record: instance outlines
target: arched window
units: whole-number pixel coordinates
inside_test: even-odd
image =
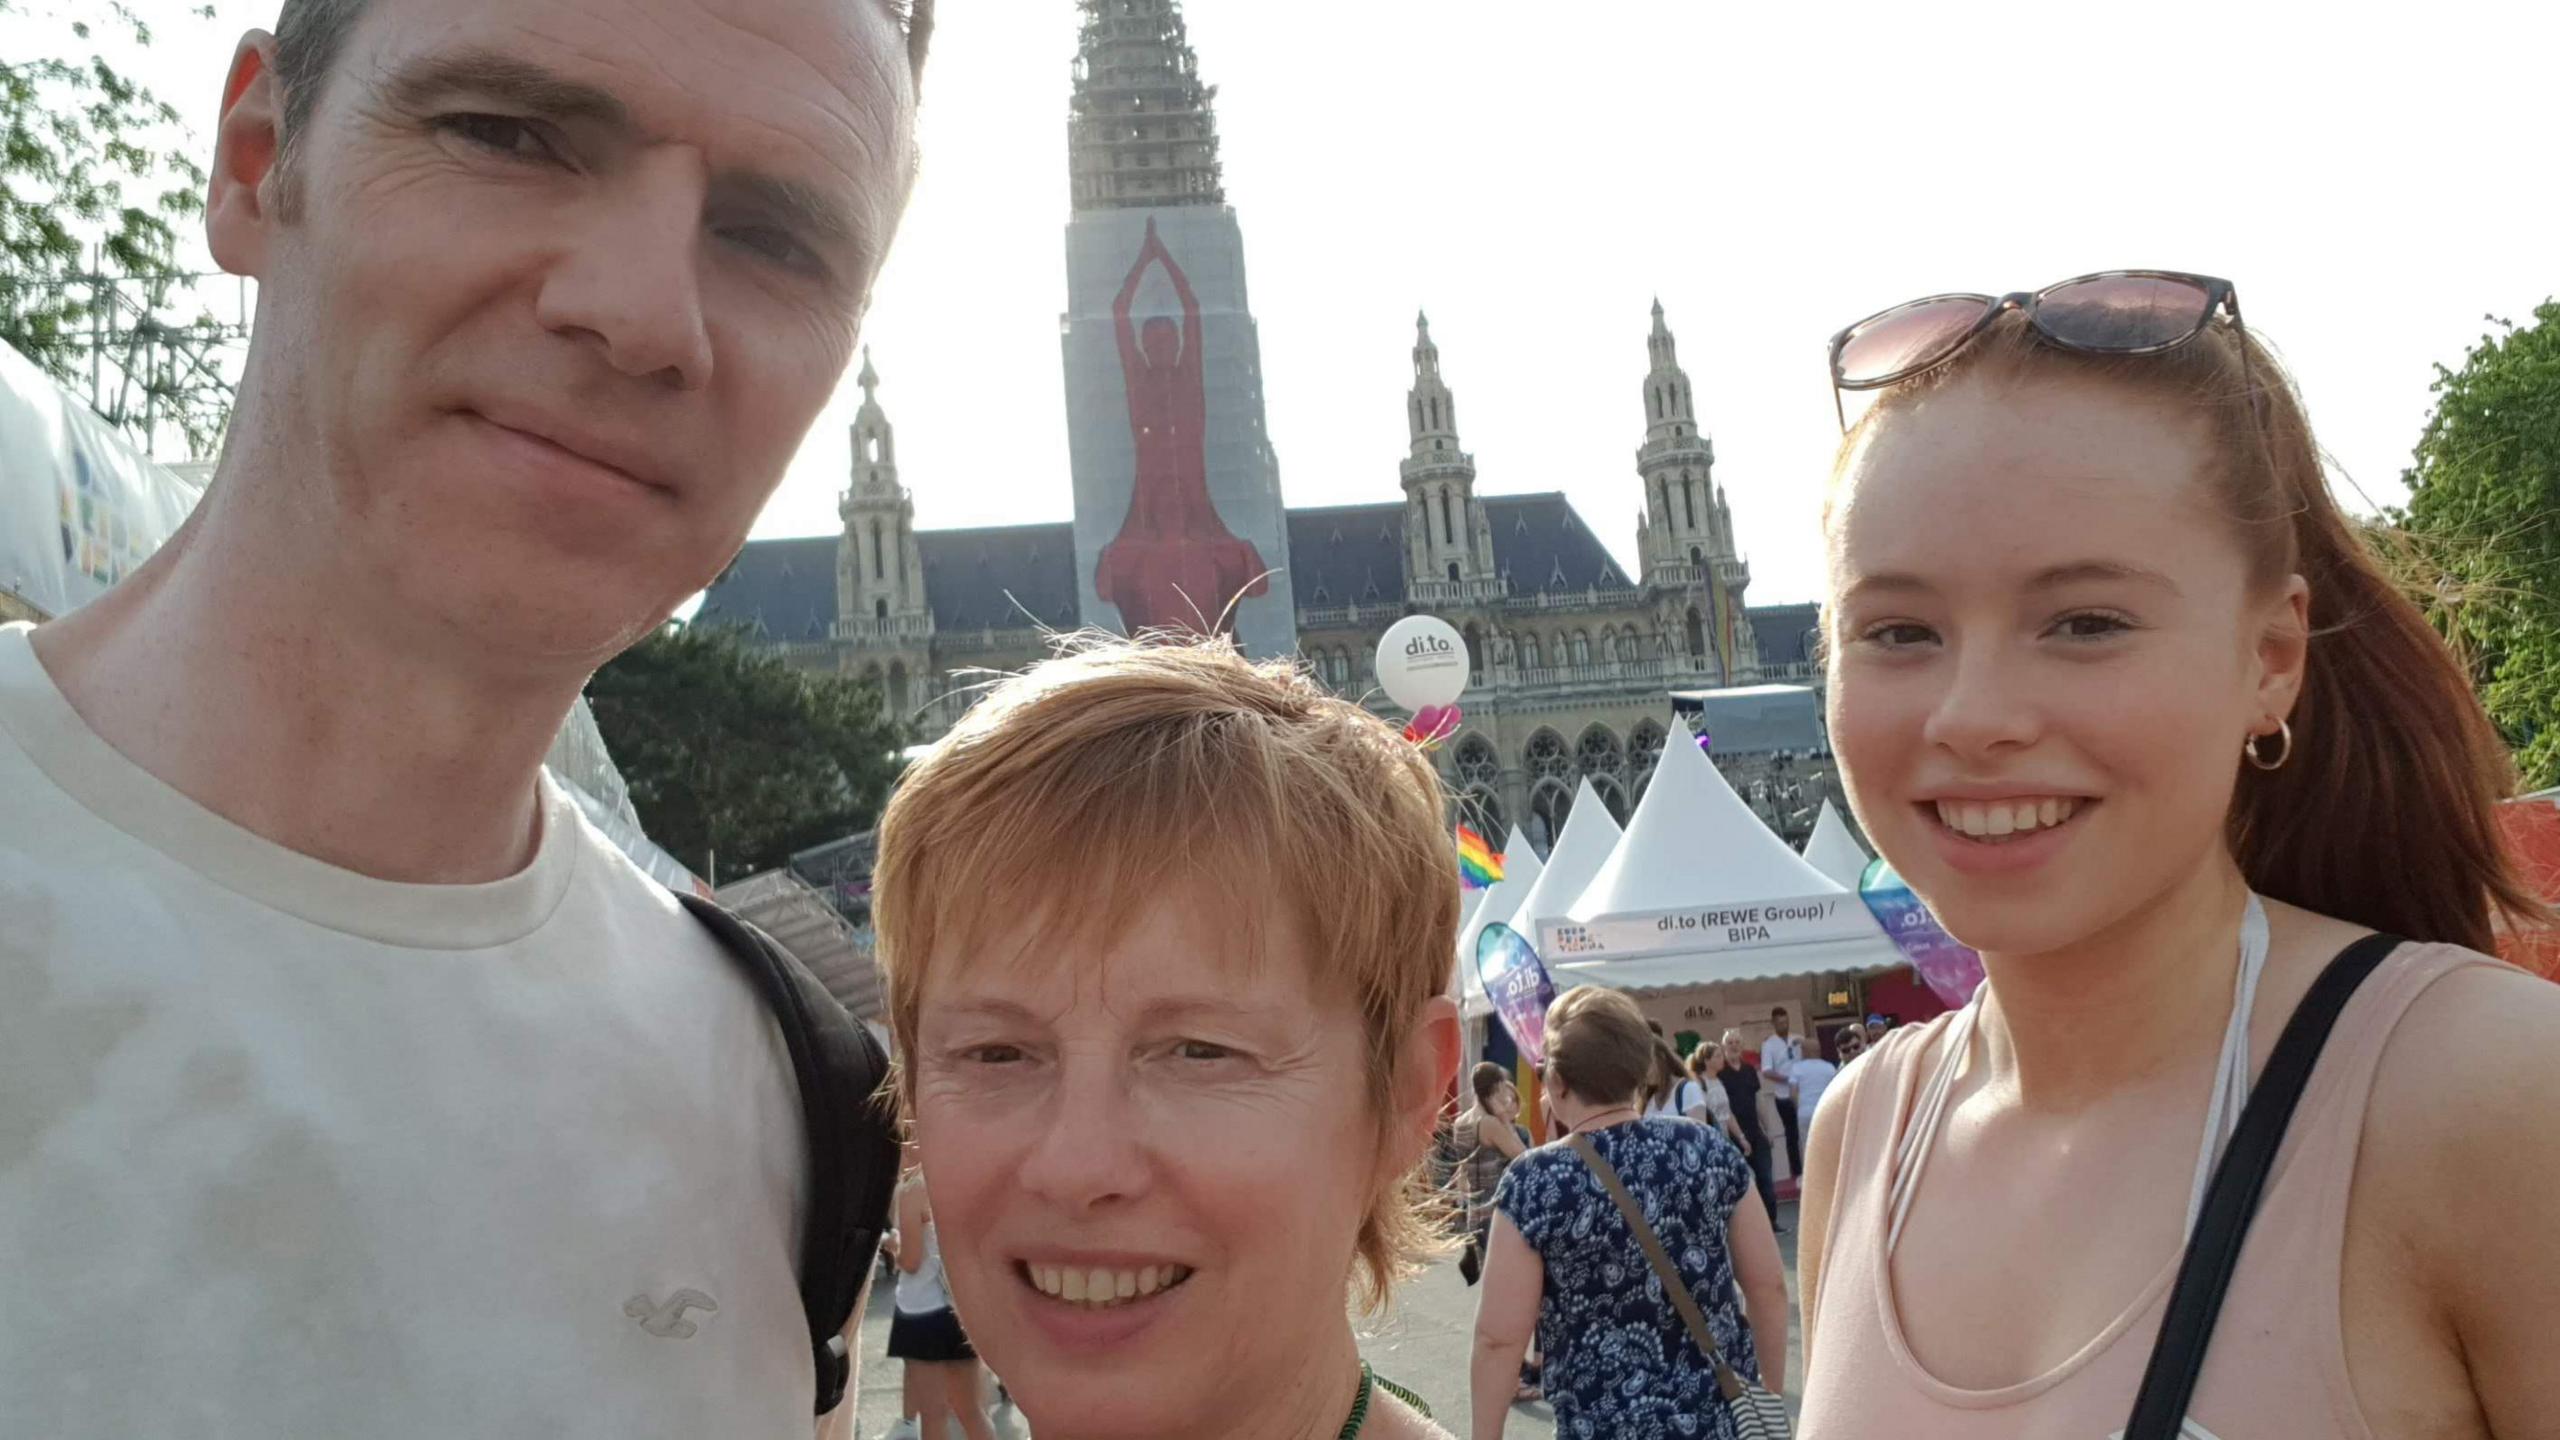
[[[1703,659],[1706,653],[1703,622],[1698,610],[1693,606],[1687,610],[1685,621],[1687,647],[1689,656],[1694,659]]]
[[[1628,773],[1634,797],[1640,801],[1658,764],[1666,740],[1666,731],[1653,719],[1646,719],[1638,724],[1629,737],[1627,752]]]
[[[1447,564],[1447,579],[1454,584],[1459,582],[1461,578],[1461,569],[1458,562],[1452,561]]]
[[[876,521],[871,528],[873,575],[874,580],[886,580],[885,568],[882,528]]]
[[[1605,627],[1598,638],[1598,658],[1602,664],[1615,663],[1618,659],[1619,639],[1614,627]]]
[[[1432,429],[1436,430],[1440,428],[1440,412],[1439,403],[1436,397],[1429,401],[1429,411]]]
[[[885,622],[888,616],[888,606],[885,598],[876,598],[875,603],[875,619]]]
[[[1481,735],[1470,735],[1459,742],[1454,753],[1454,770],[1461,784],[1470,788],[1490,788],[1498,782],[1500,769],[1498,757],[1491,743]]]
[[[1569,640],[1569,663],[1575,666],[1584,666],[1590,663],[1589,639],[1585,632],[1578,630],[1573,632]]]
[[[1518,664],[1524,669],[1534,670],[1542,667],[1543,663],[1539,639],[1535,633],[1523,632],[1517,642]]]
[[[1450,489],[1443,486],[1439,492],[1441,516],[1443,522],[1444,544],[1454,544],[1454,533],[1452,499]]]
[[[1691,475],[1684,471],[1682,476],[1684,508],[1687,526],[1693,530],[1697,524],[1695,494]]]
[[[1470,622],[1464,627],[1463,638],[1468,650],[1470,671],[1469,684],[1473,685],[1482,683],[1485,656],[1482,632],[1477,624]],[[1454,564],[1452,570],[1452,580],[1456,578]]]
[[[1705,561],[1702,549],[1696,546],[1692,546],[1689,553],[1692,565],[1703,568]]]

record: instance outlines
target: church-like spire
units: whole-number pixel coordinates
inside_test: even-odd
[[[898,478],[893,429],[877,396],[880,379],[866,347],[857,380],[864,394],[852,428],[853,452],[850,484],[838,503],[844,529],[839,547],[838,586],[840,633],[869,643],[909,639],[931,631],[925,605],[920,551],[914,540],[914,503]]]
[[[1407,499],[1406,532],[1411,596],[1448,601],[1477,598],[1469,587],[1480,587],[1496,576],[1489,523],[1474,494],[1475,470],[1472,457],[1460,448],[1453,393],[1441,373],[1439,351],[1430,334],[1427,314],[1417,314],[1413,353],[1414,381],[1408,393],[1410,452],[1399,468]]]
[[[1079,0],[1084,19],[1074,71],[1069,134],[1072,206],[1077,210],[1224,204],[1224,196],[1213,105],[1216,87],[1202,84],[1178,0]]]
[[[890,498],[899,495],[893,429],[876,394],[880,382],[866,345],[863,354],[863,364],[857,378],[864,395],[853,426],[854,455],[851,497]]]

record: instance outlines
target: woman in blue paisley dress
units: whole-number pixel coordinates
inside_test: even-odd
[[[1543,1382],[1558,1436],[1573,1440],[1731,1440],[1714,1369],[1695,1344],[1609,1193],[1568,1142],[1533,1149],[1512,1163],[1500,1182],[1483,1277],[1471,1374],[1474,1440],[1501,1440],[1518,1364],[1534,1329],[1544,1359]],[[1718,1131],[1684,1118],[1642,1118],[1634,1103],[1653,1060],[1653,1040],[1634,1002],[1618,991],[1579,986],[1556,999],[1547,1016],[1545,1079],[1548,1112],[1571,1134],[1588,1135],[1622,1180],[1690,1288],[1731,1368],[1780,1391],[1788,1337],[1784,1264],[1746,1160]]]

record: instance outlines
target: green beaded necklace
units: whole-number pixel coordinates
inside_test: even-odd
[[[1364,1360],[1361,1367],[1362,1379],[1351,1411],[1338,1434],[1337,1440],[1355,1440],[1362,1429],[1370,1406],[1374,1389],[1382,1389],[1413,1408],[1425,1418],[1431,1418],[1432,1412],[1419,1396],[1393,1382],[1376,1377],[1370,1365]]]

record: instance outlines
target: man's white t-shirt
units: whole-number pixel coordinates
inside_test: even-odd
[[[1780,1101],[1792,1098],[1795,1092],[1790,1080],[1792,1066],[1803,1054],[1801,1041],[1790,1037],[1782,1037],[1773,1033],[1765,1039],[1761,1048],[1761,1068],[1768,1081],[1771,1095]]]
[[[1800,1126],[1808,1132],[1821,1099],[1838,1072],[1838,1067],[1817,1055],[1809,1055],[1795,1062],[1792,1073],[1797,1094],[1795,1100]]]
[[[813,1374],[795,1273],[806,1141],[783,1039],[744,976],[690,916],[616,851],[546,776],[539,853],[522,873],[484,886],[422,886],[379,882],[286,850],[209,812],[127,761],[90,730],[44,673],[23,626],[0,627],[0,1270],[10,1293],[0,1327],[0,1433],[135,1437],[810,1436]]]

